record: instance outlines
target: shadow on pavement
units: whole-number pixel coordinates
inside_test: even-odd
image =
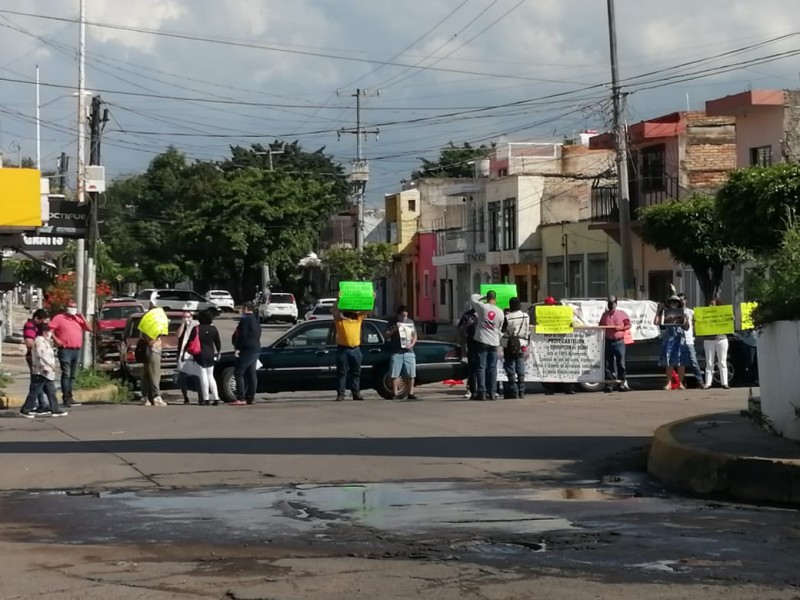
[[[149,453],[186,454],[305,455],[465,458],[486,459],[595,460],[602,455],[606,456],[636,447],[646,446],[652,441],[650,437],[589,436],[583,437],[545,436],[496,436],[492,437],[462,437],[358,438],[206,438],[70,441],[47,442],[39,441],[0,442],[0,455],[23,454]]]

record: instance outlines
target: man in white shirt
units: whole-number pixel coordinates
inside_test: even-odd
[[[504,398],[509,399],[523,398],[525,393],[525,359],[530,341],[530,316],[521,310],[521,304],[519,298],[510,299],[509,310],[506,316],[501,343],[504,349],[504,369],[507,377],[507,381],[504,386]]]
[[[476,379],[477,395],[476,400],[496,400],[497,382],[497,350],[499,346],[505,317],[502,310],[497,306],[496,291],[489,290],[484,298],[479,294],[472,295],[471,300],[478,320],[474,339],[477,357]]]
[[[682,306],[688,322],[688,328],[685,332],[685,336],[691,369],[694,374],[700,389],[706,389],[704,375],[699,366],[695,348],[694,325],[694,311],[687,306],[684,292],[677,294],[681,301]]]

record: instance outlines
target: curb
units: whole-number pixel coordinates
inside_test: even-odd
[[[117,392],[117,385],[110,384],[99,388],[82,390],[78,389],[74,390],[74,399],[83,404],[104,403],[113,400]],[[0,409],[22,408],[26,399],[26,396],[8,395],[10,396],[0,397]]]
[[[661,426],[655,432],[648,457],[647,472],[670,488],[705,496],[726,496],[747,502],[787,504],[800,505],[800,460],[790,459],[772,459],[715,452],[686,445],[675,439],[673,429],[688,422],[699,420],[706,416],[710,418],[715,415],[700,415]]]

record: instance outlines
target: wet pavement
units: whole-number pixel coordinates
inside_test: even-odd
[[[211,545],[223,554],[226,548],[246,548],[255,553],[265,549],[291,556],[300,551],[326,556],[468,562],[521,570],[565,569],[612,581],[661,581],[747,583],[800,587],[796,556],[800,553],[800,513],[792,510],[753,507],[673,497],[655,488],[644,476],[631,475],[610,482],[577,482],[571,487],[552,487],[523,483],[500,485],[457,482],[428,482],[282,486],[264,488],[90,492],[13,493],[0,499],[0,512],[6,522],[27,523],[23,541],[74,544]]]

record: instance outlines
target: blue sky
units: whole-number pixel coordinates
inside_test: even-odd
[[[424,156],[432,159],[449,140],[476,142],[564,138],[585,129],[604,129],[609,123],[606,1],[600,0],[301,0],[86,0],[88,22],[87,39],[87,82],[89,90],[100,90],[113,116],[104,136],[104,163],[113,178],[144,169],[152,156],[172,143],[196,159],[224,158],[229,145],[281,139],[299,141],[310,150],[323,146],[345,164],[356,155],[353,135],[337,138],[336,130],[355,125],[353,92],[358,87],[369,89],[363,113],[366,126],[382,129],[379,141],[372,136],[364,145],[372,173],[367,202],[381,205],[384,194],[395,190]],[[631,122],[686,108],[701,109],[705,100],[754,87],[800,88],[800,36],[792,36],[797,4],[788,0],[675,2],[617,0],[621,73],[630,94],[628,116]],[[0,8],[0,150],[14,161],[18,145],[24,155],[35,155],[35,95],[31,82],[38,62],[42,79],[43,167],[52,169],[61,151],[75,155],[78,0],[5,0]]]

